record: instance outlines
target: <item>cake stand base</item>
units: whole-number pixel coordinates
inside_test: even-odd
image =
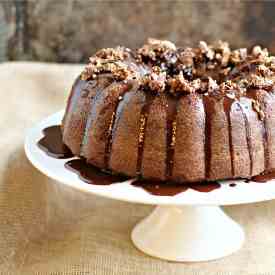
[[[132,241],[138,249],[149,255],[166,260],[181,262],[190,262],[214,260],[228,255],[236,251],[242,246],[245,237],[243,229],[239,225],[223,212],[221,208],[217,206],[158,206],[152,213],[138,224],[132,232]]]

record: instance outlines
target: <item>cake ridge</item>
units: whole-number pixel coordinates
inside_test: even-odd
[[[247,115],[241,103],[237,102],[237,104],[239,107],[245,123],[246,139],[247,146],[250,160],[250,177],[253,173],[254,161],[253,159],[252,150],[251,133],[251,130],[249,125],[249,121],[248,120]]]
[[[135,82],[130,82],[125,85],[129,84],[128,85],[128,87],[122,95],[119,95],[117,99],[116,100],[116,106],[111,119],[109,126],[109,131],[107,140],[106,144],[105,153],[105,168],[108,169],[109,169],[109,163],[112,152],[112,145],[114,134],[117,118],[119,114],[118,112],[120,104],[122,104],[126,94],[128,93],[135,92],[138,88],[136,84],[135,86]]]
[[[83,133],[83,137],[82,141],[80,145],[80,156],[84,155],[83,148],[85,141],[86,138],[87,140],[88,130],[89,130],[88,127],[92,122],[92,114],[94,102],[95,102],[97,98],[104,89],[106,89],[112,85],[112,82],[105,78],[104,81],[107,81],[101,84],[104,86],[99,85],[99,83],[100,79],[98,77],[96,80],[96,85],[94,93],[95,93],[93,98],[91,99],[90,103],[90,107],[87,114],[87,117]]]

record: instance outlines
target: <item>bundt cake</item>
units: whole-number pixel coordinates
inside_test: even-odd
[[[245,48],[230,50],[228,43],[220,41],[210,46],[202,40],[197,47],[177,48],[172,42],[149,39],[144,46],[134,51],[124,47],[102,49],[90,58],[89,63],[73,85],[68,101],[62,124],[63,141],[75,155],[84,158],[89,163],[97,167],[110,172],[148,179],[183,183],[188,182],[212,181],[220,179],[247,178],[270,171],[275,168],[275,91],[274,87],[275,57],[269,55],[268,50],[256,45],[250,52]]]

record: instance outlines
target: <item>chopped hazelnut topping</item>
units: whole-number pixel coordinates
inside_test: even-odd
[[[166,72],[162,72],[160,68],[156,66],[152,68],[152,72],[149,74],[144,76],[143,80],[142,81],[144,86],[146,86],[150,87],[151,90],[157,92],[162,92],[165,90],[166,80]]]
[[[260,120],[263,120],[265,116],[265,115],[262,109],[261,110],[261,106],[260,103],[256,100],[252,99],[252,105],[253,109],[257,112],[258,115]]]
[[[262,50],[260,46],[256,45],[258,46],[254,46],[252,51],[252,55],[256,57],[260,54]]]
[[[168,82],[171,88],[171,92],[176,93],[174,92],[190,93],[194,92],[200,85],[199,84],[200,80],[199,79],[194,83],[190,82],[184,78],[184,77],[181,71],[180,74],[179,74],[173,78],[171,78]]]
[[[159,40],[151,38],[149,38],[146,44],[137,51],[138,55],[138,59],[142,60],[142,57],[146,57],[150,59],[152,61],[157,61],[157,59],[167,59],[166,57],[170,58],[171,53],[176,51],[176,47],[172,42],[164,40]]]
[[[107,48],[99,50],[95,55],[100,58],[102,59],[113,60],[122,60],[129,55],[129,49],[127,49],[122,47],[119,47],[115,48]]]
[[[275,57],[269,55],[268,51],[256,45],[249,53],[246,48],[231,50],[227,42],[219,41],[213,44],[208,44],[204,41],[200,41],[197,47],[192,47],[178,48],[170,41],[150,39],[145,45],[133,52],[129,49],[123,47],[109,48],[103,49],[99,51],[89,59],[89,63],[85,68],[81,75],[82,80],[96,79],[101,74],[107,73],[116,80],[126,83],[130,80],[135,80],[137,87],[141,86],[146,91],[151,91],[155,93],[159,93],[166,92],[174,95],[196,93],[212,96],[224,96],[232,99],[236,99],[246,94],[250,87],[270,91],[270,88],[275,85]],[[257,104],[253,103],[259,112]]]
[[[217,89],[218,89],[219,86],[218,86],[217,82],[210,77],[208,79],[208,91],[213,91]]]
[[[215,53],[213,49],[209,48],[206,42],[202,41],[199,42],[199,47],[202,53],[204,53],[209,60],[213,60]]]

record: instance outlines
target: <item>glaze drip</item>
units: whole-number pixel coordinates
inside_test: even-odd
[[[59,125],[54,125],[56,126],[51,126],[44,129],[43,131],[44,137],[38,141],[38,145],[41,150],[42,150],[48,155],[55,158],[62,159],[70,158],[74,156],[68,147],[63,143],[62,138],[62,133],[61,126]]]
[[[143,158],[144,144],[146,136],[145,135],[147,122],[149,111],[150,113],[150,105],[152,104],[153,100],[153,96],[149,94],[146,94],[146,99],[141,111],[140,118],[139,134],[138,139],[138,151],[137,162],[136,175],[141,175],[142,159]]]
[[[105,172],[87,163],[86,160],[82,159],[75,159],[68,161],[64,166],[79,176],[81,180],[85,181],[87,183],[97,185],[109,185],[125,181],[128,179],[126,176],[113,175]]]
[[[205,178],[208,179],[210,178],[211,166],[211,134],[212,136],[211,129],[211,119],[213,111],[212,104],[213,104],[209,98],[207,97],[203,97],[203,101],[205,114],[205,127],[204,144],[205,168]]]
[[[227,119],[228,127],[229,145],[230,152],[231,166],[231,174],[233,178],[235,176],[234,157],[233,145],[232,138],[232,130],[231,117],[230,112],[231,114],[231,109],[232,105],[234,102],[235,101],[227,97],[225,97],[224,100],[224,108]]]
[[[177,105],[177,100],[173,98],[169,97],[168,99],[167,114],[167,134],[166,163],[166,179],[168,179],[171,177],[173,169],[173,164],[174,150],[176,142],[176,125]]]

